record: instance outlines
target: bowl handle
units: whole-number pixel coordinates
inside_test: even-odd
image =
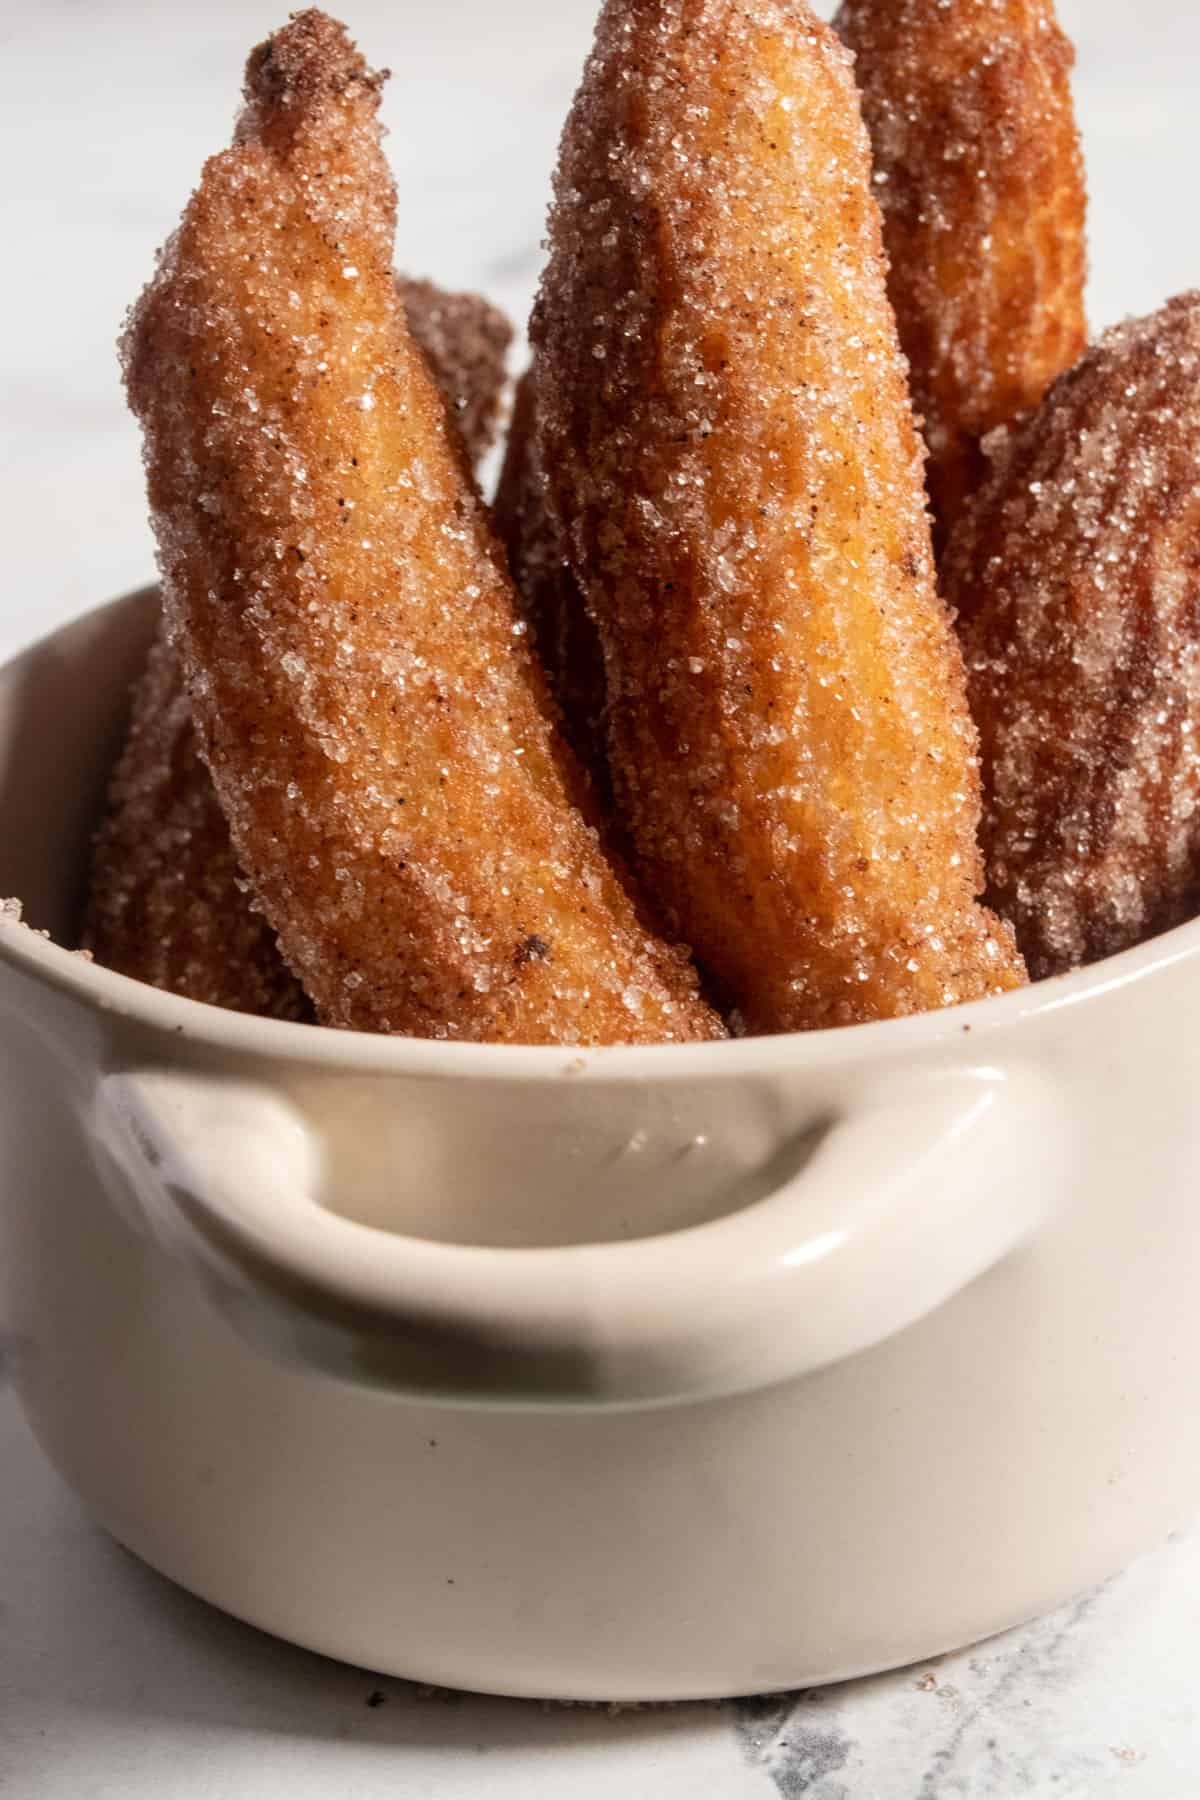
[[[541,1248],[482,1248],[400,1236],[345,1219],[318,1204],[320,1145],[290,1105],[268,1090],[205,1075],[158,1070],[115,1078],[126,1138],[142,1165],[136,1187],[158,1235],[200,1269],[223,1310],[254,1341],[325,1372],[448,1403],[533,1406],[643,1405],[714,1397],[803,1376],[881,1342],[925,1316],[1032,1236],[1057,1188],[1063,1128],[1044,1075],[1024,1070],[937,1070],[863,1100],[793,1146],[768,1197],[708,1224],[636,1241]]]

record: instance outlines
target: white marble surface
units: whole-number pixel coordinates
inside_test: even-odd
[[[935,1667],[756,1707],[658,1709],[621,1715],[422,1695],[277,1645],[174,1591],[103,1539],[45,1465],[7,1396],[0,1397],[0,1794],[22,1800],[365,1800],[553,1795],[555,1800],[803,1795],[813,1800],[1015,1800],[1016,1795],[1186,1800],[1200,1791],[1200,1537],[1180,1539],[1066,1614]],[[0,489],[7,576],[0,594],[0,654],[145,577],[151,567],[135,435],[123,411],[112,346],[122,313],[232,112],[244,49],[281,17],[283,1],[0,0],[0,124],[4,259]],[[402,197],[399,260],[448,284],[479,285],[521,318],[533,287],[553,142],[590,31],[592,0],[347,0],[347,14],[371,58],[395,70],[386,106]],[[1191,203],[1200,132],[1194,96],[1200,13],[1172,0],[1060,0],[1080,47],[1078,90],[1094,185],[1092,318],[1100,325],[1200,279],[1200,243]]]

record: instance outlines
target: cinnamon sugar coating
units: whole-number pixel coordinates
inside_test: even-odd
[[[874,152],[875,190],[882,207],[891,297],[929,450],[928,484],[941,542],[985,470],[978,442],[986,432],[1038,402],[1053,378],[1079,357],[1085,345],[1085,176],[1070,87],[1074,50],[1058,25],[1052,0],[845,0],[836,25],[856,56],[856,76]]]
[[[651,937],[569,797],[575,778],[506,573],[424,361],[408,330],[391,272],[395,200],[377,119],[379,85],[338,24],[308,10],[252,55],[235,147],[212,160],[127,328],[126,370],[130,401],[142,424],[168,622],[183,659],[196,724],[241,865],[323,1022],[365,1030],[519,1042],[659,1041],[720,1035],[720,1024],[698,999],[687,958]]]
[[[537,458],[534,373],[530,368],[518,384],[503,466],[493,506],[493,518],[528,619],[537,656],[546,672],[561,715],[563,729],[581,766],[588,772],[603,811],[611,810],[611,784],[607,765],[605,677],[601,642],[567,562],[547,501],[546,483]]]
[[[845,46],[797,0],[609,0],[562,142],[548,264],[534,321],[540,460],[576,577],[603,638],[608,679],[609,745],[619,805],[652,895],[753,1031],[800,1029],[906,1014],[995,993],[1024,979],[1009,933],[975,903],[983,878],[977,846],[978,772],[959,649],[935,587],[919,449],[885,279],[879,212],[870,192],[870,155]]]
[[[251,899],[229,839],[229,831],[195,739],[182,671],[164,628],[160,630],[144,675],[135,689],[129,733],[110,786],[108,809],[97,836],[81,943],[105,965],[164,989],[234,1010],[292,1019],[310,1017],[312,1007],[279,952],[275,934]],[[406,315],[472,462],[484,456],[494,436],[505,378],[505,355],[512,333],[504,316],[475,294],[445,294],[428,282],[400,281]]]
[[[501,405],[507,383],[506,360],[513,336],[511,324],[502,312],[476,293],[448,293],[426,279],[398,278],[409,330],[424,354],[467,455],[470,466],[475,470],[495,441]]]
[[[98,831],[81,943],[102,964],[167,991],[234,1010],[289,1019],[308,1018],[312,1009],[279,953],[274,933],[249,896],[209,774],[200,756],[179,660],[165,632],[160,631],[135,691],[128,735],[110,784],[107,815]]]
[[[1116,953],[1200,911],[1200,295],[1187,293],[1148,317],[1108,332],[1052,389],[1037,412],[987,442],[993,468],[951,540],[944,566],[948,598],[972,618],[964,638],[972,705],[981,733],[985,787],[984,838],[991,900],[1013,923],[1034,975],[1045,976]]]

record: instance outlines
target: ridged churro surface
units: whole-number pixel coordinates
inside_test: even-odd
[[[984,836],[991,901],[1012,920],[1034,975],[1043,977],[1122,950],[1200,911],[1200,295],[1188,293],[1155,314],[1112,330],[1054,385],[1037,413],[988,441],[993,470],[951,539],[945,563],[948,597],[972,617],[964,640],[973,709],[981,731],[985,785]]]
[[[1052,379],[1080,355],[1085,345],[1085,174],[1070,85],[1074,51],[1058,24],[1052,0],[845,0],[836,26],[856,55],[856,77],[873,146],[875,191],[882,207],[890,293],[930,454],[927,482],[939,531],[947,532],[984,472],[980,438],[1039,401]]]
[[[605,643],[610,748],[619,805],[648,886],[752,1031],[803,1028],[889,1017],[992,994],[1024,978],[1009,933],[979,907],[978,771],[959,648],[935,588],[919,448],[885,278],[880,222],[848,51],[802,4],[770,0],[609,0],[562,142],[549,260],[534,321],[540,459],[576,576]]]

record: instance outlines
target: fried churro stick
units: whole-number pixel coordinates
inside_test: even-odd
[[[1200,315],[1200,295],[1189,293],[1150,317],[1112,330],[1055,384],[1038,412],[988,441],[993,470],[952,537],[945,562],[948,597],[974,616],[964,638],[971,698],[982,739],[989,898],[1013,923],[1034,975],[1046,976],[1120,951],[1200,911]]]
[[[474,293],[448,293],[429,281],[400,277],[399,286],[409,330],[423,352],[465,450],[472,471],[476,470],[495,440],[507,380],[506,363],[513,333],[505,314]]]
[[[928,486],[941,543],[985,469],[978,443],[985,433],[1038,402],[1054,377],[1075,361],[1085,347],[1085,175],[1070,89],[1073,49],[1057,23],[1052,0],[845,0],[836,27],[856,55],[856,75],[874,151],[875,191],[882,205],[891,297],[910,368],[914,403],[929,445]]]
[[[161,988],[229,1009],[293,1019],[309,1017],[312,1007],[279,952],[275,934],[249,896],[207,768],[196,745],[182,670],[164,629],[160,630],[143,677],[135,690],[129,734],[111,783],[106,816],[98,832],[81,943],[103,964]],[[505,379],[505,358],[512,331],[504,316],[477,295],[444,293],[427,281],[400,281],[409,326],[423,351],[470,460],[477,464],[493,441]]]
[[[871,1020],[975,998],[1018,983],[1023,975],[1007,932],[979,908],[978,775],[960,655],[934,583],[918,445],[885,284],[880,224],[847,50],[795,0],[609,0],[563,140],[549,261],[535,315],[541,460],[577,577],[604,639],[617,796],[651,892],[754,1031]]]
[[[395,200],[376,121],[380,84],[334,21],[308,10],[251,55],[235,147],[211,160],[127,332],[129,398],[143,425],[168,618],[181,646],[198,731],[243,869],[324,1022],[367,1030],[522,1042],[654,1041],[720,1035],[719,1023],[697,998],[686,958],[652,939],[568,796],[574,774],[524,637],[515,597],[425,365],[408,332],[390,270]]]
[[[590,775],[601,810],[611,811],[611,784],[607,763],[605,678],[601,643],[572,574],[547,505],[546,486],[537,458],[533,369],[528,370],[518,385],[504,462],[493,508],[495,528],[507,551],[510,569],[524,604],[539,659],[547,673],[562,719],[563,729],[582,768]]]
[[[174,646],[160,627],[143,674],[135,687],[129,730],[109,786],[108,809],[96,836],[81,943],[102,964],[162,989],[233,1010],[291,1019],[307,1018],[311,1011],[300,985],[282,960],[273,931],[250,898],[207,767],[200,757],[182,670]]]

